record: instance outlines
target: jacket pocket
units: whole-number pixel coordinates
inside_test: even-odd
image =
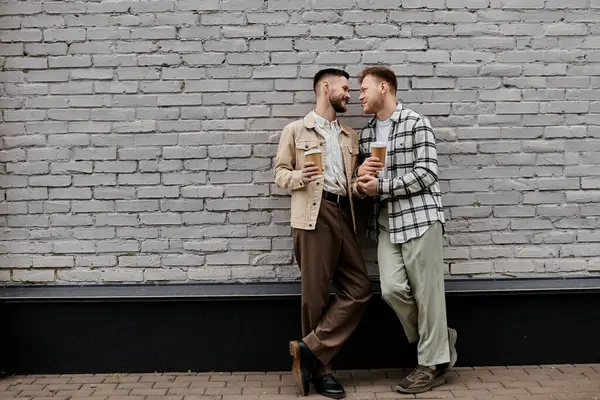
[[[358,159],[359,152],[359,148],[354,146],[342,146],[343,157],[344,159],[344,163],[348,176],[351,177],[354,172],[354,168],[356,168]]]
[[[343,146],[343,149],[348,152],[352,155],[358,155],[359,151],[358,147],[347,146]]]
[[[311,140],[307,140],[297,139],[295,142],[297,160],[300,167],[304,164],[305,158],[304,153],[310,150],[319,149],[324,150],[321,148],[322,142],[313,139]]]
[[[312,139],[310,140],[297,139],[295,142],[296,149],[303,152],[306,151],[313,149],[319,148],[321,143],[320,141]]]

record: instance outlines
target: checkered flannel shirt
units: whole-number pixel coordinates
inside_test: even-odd
[[[390,196],[384,202],[375,201],[372,213],[370,217],[368,235],[371,239],[376,240],[379,232],[378,215],[380,206],[387,204],[389,215],[389,226],[391,243],[404,243],[423,234],[431,224],[438,220],[444,225],[444,216],[438,179],[438,166],[435,136],[428,119],[399,104],[391,117],[392,126],[388,141],[388,147],[385,167],[388,179],[379,179],[378,195],[383,194]],[[360,133],[359,144],[360,156],[359,165],[370,156],[370,143],[376,141],[376,118],[373,118]]]

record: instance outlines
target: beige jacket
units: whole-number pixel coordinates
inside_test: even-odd
[[[322,175],[315,181],[305,185],[302,180],[301,168],[305,161],[304,152],[309,150],[319,148],[324,155],[326,150],[325,139],[315,130],[315,121],[311,111],[304,119],[289,124],[283,130],[278,148],[274,171],[274,180],[278,187],[290,190],[292,194],[291,203],[291,227],[299,229],[314,230],[322,198],[323,184],[323,179]],[[358,159],[358,135],[353,129],[340,122],[341,132],[339,141],[342,152],[345,173],[348,184],[347,191],[349,197],[354,227],[356,231],[352,194],[362,197],[357,190],[354,174]],[[323,157],[323,167],[325,167],[325,157]]]

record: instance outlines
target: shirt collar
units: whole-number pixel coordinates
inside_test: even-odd
[[[312,112],[316,125],[323,129],[330,130],[339,128],[339,124],[337,120],[337,119],[333,121],[329,121],[319,115],[313,110]]]
[[[304,126],[308,129],[315,129],[316,124],[315,119],[316,114],[312,111],[305,116],[303,120]],[[350,127],[345,124],[341,122],[338,122],[339,128],[340,126],[341,133],[347,136],[349,136],[353,131]]]

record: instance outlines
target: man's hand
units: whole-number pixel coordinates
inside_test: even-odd
[[[357,173],[359,178],[365,175],[373,176],[377,176],[378,172],[383,169],[383,163],[376,157],[368,157],[359,168]]]
[[[302,173],[302,180],[304,184],[307,184],[315,180],[317,175],[318,175],[319,169],[313,162],[306,162],[303,164]]]
[[[357,185],[360,191],[368,195],[369,196],[374,197],[377,195],[378,187],[378,179],[372,176],[367,174],[362,176],[357,179]]]

